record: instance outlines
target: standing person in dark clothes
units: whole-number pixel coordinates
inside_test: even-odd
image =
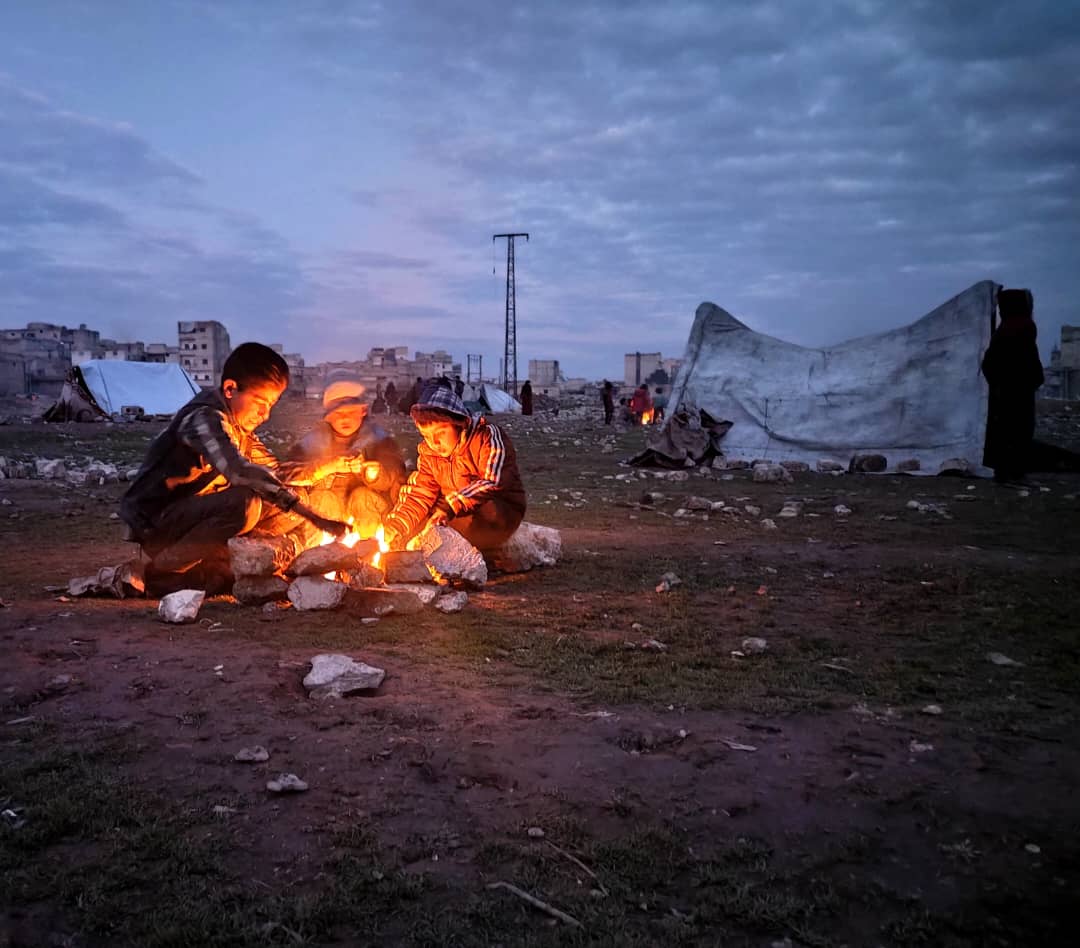
[[[1037,329],[1033,319],[1033,297],[1028,289],[1001,289],[998,294],[999,323],[992,336],[980,366],[990,388],[984,463],[994,468],[995,481],[1019,481],[1026,473],[1035,426],[1035,393],[1045,380],[1037,345]]]
[[[384,518],[385,540],[392,548],[399,547],[428,525],[448,524],[482,552],[498,548],[512,535],[522,521],[526,508],[526,496],[517,465],[515,450],[507,434],[481,416],[471,415],[451,389],[432,387],[410,413],[423,439],[418,448],[417,467],[401,490],[396,507]]]
[[[397,410],[397,401],[398,397],[396,387],[391,380],[387,385],[384,394],[385,401],[387,406],[387,412],[391,413]]]
[[[530,416],[533,414],[533,393],[530,379],[526,380],[521,387],[519,400],[522,407],[522,414]]]
[[[614,386],[610,381],[604,380],[601,394],[604,413],[604,425],[611,425],[614,411]]]
[[[403,413],[409,413],[411,409],[420,399],[425,387],[424,381],[421,377],[417,377],[414,383],[400,401],[399,406],[399,410]]]
[[[232,584],[227,543],[229,538],[256,530],[282,535],[304,524],[298,516],[287,514],[301,498],[275,474],[277,460],[253,432],[266,421],[289,381],[289,369],[283,358],[269,347],[256,343],[243,343],[226,358],[219,389],[201,391],[176,413],[168,427],[153,441],[138,474],[120,503],[120,515],[150,561],[146,569],[147,592],[154,596],[181,588],[201,588],[212,594],[230,589]]]
[[[460,375],[455,375],[454,380],[454,391],[458,398],[463,398],[465,387],[465,382],[461,379]]]
[[[289,458],[279,468],[290,484],[311,485],[310,505],[319,514],[336,520],[351,521],[353,529],[362,539],[373,536],[383,515],[396,504],[399,489],[406,479],[404,457],[394,438],[369,416],[365,387],[359,379],[345,375],[332,379],[323,393],[324,418],[290,451]]]

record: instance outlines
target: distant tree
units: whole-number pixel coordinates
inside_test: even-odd
[[[646,384],[652,386],[661,385],[661,386],[669,384],[669,375],[663,367],[658,368],[645,379]]]

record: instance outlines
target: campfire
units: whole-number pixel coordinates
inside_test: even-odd
[[[343,537],[335,538],[333,534],[326,532],[322,534],[320,545],[326,546],[336,542],[352,550],[361,540],[360,534],[353,530],[349,530]],[[382,554],[389,551],[389,547],[385,540],[385,531],[381,524],[371,539],[377,546],[371,556],[369,561],[372,567],[379,568]],[[338,571],[332,570],[322,575],[328,579],[333,580],[339,578]],[[350,517],[348,521],[351,527],[354,519]]]
[[[655,409],[651,408],[646,410],[642,413],[640,421],[641,425],[648,425],[652,423],[655,416]]]

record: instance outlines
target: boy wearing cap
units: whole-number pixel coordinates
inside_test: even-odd
[[[328,384],[323,396],[324,418],[290,451],[289,458],[282,466],[282,473],[291,484],[311,484],[310,503],[322,515],[337,519],[352,519],[353,528],[363,539],[373,535],[385,513],[393,507],[406,476],[404,457],[394,438],[371,419],[364,384],[352,377],[339,377]]]
[[[180,588],[202,588],[211,594],[229,589],[232,583],[227,543],[230,538],[258,528],[270,533],[284,533],[302,523],[299,518],[282,512],[291,510],[301,498],[276,476],[276,460],[254,432],[265,421],[289,382],[289,367],[278,353],[259,343],[243,343],[226,358],[219,389],[201,391],[176,413],[168,427],[154,440],[137,475],[120,503],[120,515],[150,561],[146,569],[147,591],[154,596]]]
[[[493,550],[505,543],[521,523],[526,510],[526,496],[517,465],[513,444],[505,433],[480,415],[471,415],[452,388],[431,385],[410,413],[423,439],[418,448],[417,468],[402,488],[396,505],[383,521],[387,543],[397,549],[428,524],[448,524],[482,552]]]

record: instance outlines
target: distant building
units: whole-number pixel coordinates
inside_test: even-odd
[[[0,329],[0,355],[9,360],[9,366],[5,371],[6,385],[12,385],[19,374],[14,362],[22,360],[23,393],[35,393],[53,396],[58,395],[71,365],[71,346],[63,339],[65,328],[57,325],[38,322],[33,322],[21,329]]]
[[[1060,343],[1052,349],[1050,363],[1045,369],[1046,383],[1040,394],[1047,398],[1076,399],[1080,398],[1080,327],[1064,325],[1061,328]]]
[[[546,387],[553,387],[558,385],[563,377],[560,369],[558,360],[535,360],[531,359],[528,363],[528,378],[531,382],[534,389]]]
[[[282,344],[271,344],[271,348],[284,358],[289,369],[289,384],[286,390],[288,394],[303,397],[306,393],[307,381],[305,375],[305,361],[302,355],[298,353],[285,353]]]
[[[224,325],[216,321],[179,321],[178,326],[179,362],[203,389],[216,389],[222,382],[221,373],[226,359],[231,349],[229,335]]]
[[[145,347],[144,361],[158,363],[180,363],[180,351],[178,346],[170,346],[164,343],[148,343]]]
[[[624,354],[624,384],[636,386],[644,382],[656,371],[663,368],[663,358],[660,352],[645,353],[641,352]]]
[[[25,358],[20,354],[4,352],[0,354],[0,396],[7,396],[27,393],[28,388],[27,383]]]

